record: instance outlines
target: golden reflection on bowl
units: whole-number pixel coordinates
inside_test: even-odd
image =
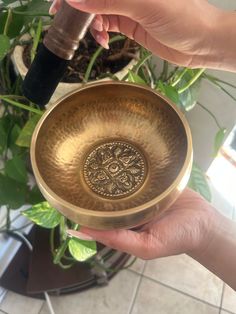
[[[179,110],[162,96],[150,89],[139,85],[117,82],[104,82],[87,86],[65,96],[43,115],[38,124],[32,137],[31,152],[32,167],[38,184],[41,191],[50,204],[67,217],[79,224],[99,229],[130,228],[147,222],[169,206],[179,195],[187,183],[191,169],[192,157],[192,146],[190,130],[185,118]]]

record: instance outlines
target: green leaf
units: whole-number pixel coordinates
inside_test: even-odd
[[[9,51],[10,49],[10,40],[8,36],[3,34],[0,34],[0,61],[4,58]]]
[[[177,91],[174,87],[167,85],[165,87],[165,95],[172,101],[176,104],[180,103],[179,102],[179,95]]]
[[[7,130],[6,132],[5,125],[3,117],[1,120],[0,118],[0,154],[2,154],[6,148],[7,142]]]
[[[16,0],[2,0],[2,2],[6,5],[16,2],[18,1]]]
[[[5,164],[5,174],[16,181],[23,183],[27,183],[27,172],[25,162],[21,157],[16,155],[11,159],[7,160]]]
[[[88,241],[82,240],[75,238],[71,238],[73,239],[70,239],[68,247],[69,247],[70,254],[78,261],[82,262],[85,261],[90,258],[97,253],[96,241]]]
[[[45,228],[53,228],[57,226],[60,222],[61,214],[55,209],[48,204],[48,202],[42,202],[38,204],[37,204],[26,210],[21,213],[36,224]]]
[[[38,121],[39,121],[40,117],[39,115],[33,115],[31,119],[27,121],[27,122],[21,131],[18,138],[17,137],[16,143],[18,146],[25,147],[30,147],[31,139],[32,135]]]
[[[226,128],[221,128],[217,133],[215,137],[214,144],[214,156],[216,156],[219,150],[223,144],[225,136],[226,130]]]
[[[163,94],[165,94],[165,90],[164,83],[160,80],[159,80],[157,85],[157,89]]]
[[[17,209],[23,205],[25,204],[25,200],[26,194],[28,190],[26,184],[23,184],[1,174],[0,175],[0,205],[7,205],[12,209]]]
[[[183,93],[179,94],[179,104],[185,111],[189,111],[193,109],[197,102],[197,101],[199,94],[201,80],[201,76],[198,80],[185,91]],[[199,69],[188,69],[184,76],[182,77],[180,81],[177,85],[176,88],[177,90],[181,88],[187,84],[195,75],[198,70]],[[179,75],[178,71],[176,75]]]
[[[175,87],[173,87],[169,85],[164,84],[160,79],[158,82],[157,88],[161,93],[172,101],[176,104],[179,104],[179,95]]]
[[[196,163],[193,163],[192,169],[189,182],[188,181],[188,186],[203,196],[206,200],[210,202],[211,200],[211,192],[209,186],[207,182],[205,173],[200,169]]]
[[[23,26],[25,23],[25,16],[23,15],[16,14],[13,12],[12,11],[11,21],[9,25],[7,35],[8,33],[9,38],[14,38],[20,35],[20,31],[22,30]],[[7,12],[1,12],[0,15],[0,33],[3,33],[5,24],[7,19]],[[23,6],[17,7],[14,9],[20,11],[18,12],[25,10],[27,7],[27,5]]]
[[[12,129],[11,132],[9,140],[9,147],[11,150],[13,154],[13,155],[20,154],[20,152],[22,151],[22,147],[21,149],[20,147],[16,145],[16,141],[19,136],[19,135],[21,131],[21,129],[18,124],[15,124]]]
[[[31,191],[30,190],[27,196],[27,203],[34,205],[35,204],[45,201],[45,199],[43,195],[41,193],[38,187],[36,186],[35,185]]]
[[[128,81],[134,83],[140,84],[147,85],[145,81],[137,74],[131,70],[129,70],[128,77]]]
[[[45,15],[46,16],[50,15],[49,14],[50,3],[46,1],[40,0],[34,0],[30,1],[24,10],[19,10],[19,9],[12,11],[15,12],[19,11],[22,13],[26,16],[32,18]]]

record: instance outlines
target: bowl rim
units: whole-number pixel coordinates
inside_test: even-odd
[[[126,82],[108,81],[110,82],[98,82],[85,85],[73,91],[68,93],[59,99],[48,109],[45,112],[39,120],[36,126],[32,136],[30,150],[30,156],[32,167],[36,181],[40,189],[43,189],[43,194],[45,194],[55,203],[68,209],[76,214],[80,214],[95,217],[108,217],[112,218],[126,216],[131,214],[140,213],[146,209],[156,205],[165,198],[179,186],[188,168],[192,161],[193,154],[192,149],[192,139],[190,127],[185,116],[175,104],[171,101],[156,91],[147,86]],[[175,179],[169,187],[156,197],[144,204],[131,208],[118,211],[104,211],[88,209],[77,206],[63,199],[48,186],[41,175],[36,162],[35,150],[40,129],[44,122],[54,109],[63,101],[67,98],[80,91],[93,88],[102,85],[122,85],[135,87],[153,93],[169,104],[175,112],[181,121],[185,130],[187,142],[187,153],[182,167]]]

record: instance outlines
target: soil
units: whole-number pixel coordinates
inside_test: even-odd
[[[109,73],[113,74],[119,71],[127,65],[135,56],[135,54],[139,48],[138,44],[133,41],[129,39],[124,39],[126,40],[117,41],[111,44],[109,50],[104,49],[102,53],[98,57],[95,62],[91,72],[89,80],[95,80],[99,78],[103,75]],[[90,33],[87,33],[83,40],[80,43],[79,49],[75,53],[74,58],[70,61],[65,74],[62,79],[62,82],[71,83],[78,83],[83,81],[85,73],[92,56],[99,46],[93,38]],[[27,45],[24,50],[23,55],[23,61],[28,69],[30,65],[30,53],[32,45]],[[111,34],[110,37],[111,38],[118,34]]]

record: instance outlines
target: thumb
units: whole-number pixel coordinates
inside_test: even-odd
[[[105,14],[120,15],[128,17],[133,19],[136,20],[136,18],[142,14],[147,11],[147,5],[146,1],[140,0],[84,0],[66,0],[71,6],[82,11],[89,12],[87,13],[101,14]]]

